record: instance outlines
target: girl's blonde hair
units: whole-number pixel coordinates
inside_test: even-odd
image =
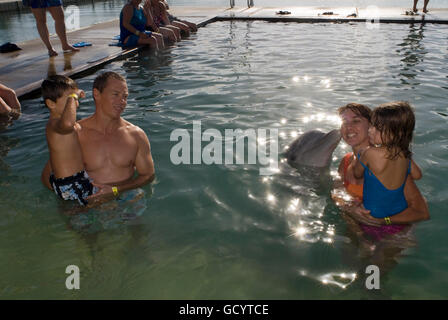
[[[399,101],[382,104],[374,109],[372,114],[371,123],[381,134],[383,145],[387,150],[389,159],[394,160],[402,151],[405,158],[411,158],[410,144],[413,137],[413,132],[415,125],[415,116],[412,108],[408,102]]]

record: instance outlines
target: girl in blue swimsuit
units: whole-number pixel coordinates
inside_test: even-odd
[[[404,186],[409,174],[415,180],[422,178],[420,168],[411,159],[410,145],[415,125],[415,117],[412,109],[407,102],[399,101],[383,104],[373,110],[369,132],[369,143],[375,147],[369,147],[359,152],[354,164],[354,176],[359,179],[364,177],[363,194],[363,203],[365,208],[369,210],[372,216],[376,218],[384,218],[386,224],[390,224],[390,217],[402,211],[407,208],[407,202],[404,195]]]

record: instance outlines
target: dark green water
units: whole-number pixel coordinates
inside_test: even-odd
[[[40,171],[48,157],[44,129],[48,116],[40,98],[23,102],[24,115],[7,130],[0,133],[0,298],[55,299],[331,299],[446,299],[448,279],[447,218],[448,109],[446,104],[448,66],[447,27],[435,25],[383,25],[377,30],[370,30],[363,24],[278,24],[259,22],[217,22],[200,29],[197,34],[157,56],[150,52],[108,65],[104,69],[119,72],[127,78],[130,96],[123,117],[143,128],[150,138],[157,176],[155,184],[128,194],[121,200],[90,212],[69,216],[70,205],[62,203],[39,183]],[[201,120],[203,130],[214,128],[223,134],[225,129],[278,128],[280,150],[300,133],[315,128],[329,130],[339,127],[336,111],[338,106],[354,101],[372,106],[397,99],[410,101],[415,108],[417,120],[413,150],[424,175],[418,185],[429,204],[432,219],[419,224],[393,248],[400,253],[384,260],[380,292],[371,292],[364,287],[365,267],[373,261],[359,256],[359,248],[351,240],[345,223],[330,197],[330,177],[319,182],[282,164],[279,173],[268,177],[259,176],[259,165],[173,165],[170,159],[171,131],[181,128],[191,131],[193,120]],[[65,288],[65,268],[73,263],[81,269],[81,290],[71,292]],[[77,81],[88,94],[81,104],[79,118],[93,113],[91,88],[95,74]],[[342,144],[335,150],[332,173],[348,148]],[[343,276],[357,274],[353,284]]]

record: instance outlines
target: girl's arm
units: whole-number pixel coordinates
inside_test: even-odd
[[[420,168],[414,161],[415,160],[411,160],[411,176],[413,180],[418,180],[422,178],[422,172]]]
[[[368,148],[366,149],[360,149],[357,155],[355,155],[354,160],[351,165],[353,166],[353,171],[355,178],[359,179],[363,178],[364,171],[364,167],[361,164],[361,160],[366,166],[368,162],[367,157],[367,152]]]

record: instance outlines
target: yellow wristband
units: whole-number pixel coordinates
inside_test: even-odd
[[[71,94],[67,96],[70,97],[71,97],[77,100],[79,99],[78,95],[74,93]]]
[[[115,185],[113,188],[112,186],[112,189],[114,196],[118,196],[119,192],[118,194],[118,189]]]
[[[384,219],[386,223],[386,225],[391,225],[391,221],[390,217],[385,217]]]

